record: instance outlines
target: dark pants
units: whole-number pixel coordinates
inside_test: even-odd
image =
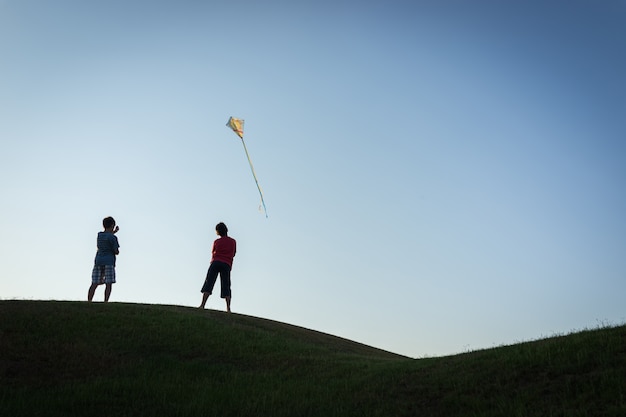
[[[221,298],[231,297],[231,282],[230,278],[231,266],[225,263],[217,261],[215,261],[210,264],[204,284],[201,290],[202,293],[207,293],[212,294],[212,293],[218,274],[220,275],[221,287]]]

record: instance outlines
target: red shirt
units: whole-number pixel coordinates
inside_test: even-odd
[[[236,241],[228,236],[222,236],[214,241],[213,245],[211,262],[217,261],[225,263],[232,267],[233,259],[235,255],[236,251]]]

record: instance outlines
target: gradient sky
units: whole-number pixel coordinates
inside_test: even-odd
[[[505,1],[170,1],[0,0],[0,299],[85,300],[102,217],[113,215],[119,224],[120,253],[111,301],[198,306],[217,221],[225,221],[239,246],[233,269],[233,311],[314,329],[412,357],[439,356],[519,342],[626,321],[626,2],[621,0]],[[258,211],[259,196],[239,138],[224,125],[230,115],[246,119],[245,140],[263,191],[269,218]],[[207,307],[224,310],[224,301],[212,295]],[[95,300],[104,298],[101,286]]]

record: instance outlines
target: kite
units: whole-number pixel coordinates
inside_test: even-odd
[[[261,188],[258,182],[258,180],[251,160],[244,140],[244,130],[243,132],[244,124],[244,120],[230,117],[226,125],[228,127],[232,129],[240,138],[244,148],[251,170],[253,176],[258,190],[260,195],[261,200],[261,204],[266,218],[268,217],[266,208]]]

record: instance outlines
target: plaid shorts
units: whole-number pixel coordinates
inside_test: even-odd
[[[112,265],[95,265],[92,272],[92,284],[100,285],[101,284],[111,284],[116,282],[115,267]]]

